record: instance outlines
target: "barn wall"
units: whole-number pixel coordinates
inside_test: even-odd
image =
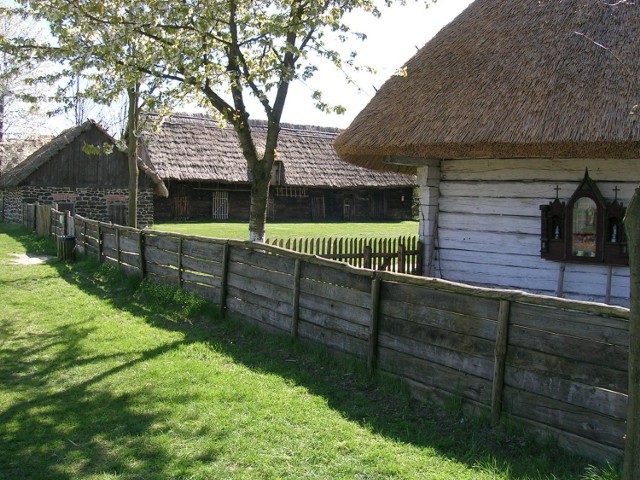
[[[125,154],[114,148],[108,154],[104,151],[98,154],[89,154],[83,151],[83,145],[99,146],[108,143],[104,134],[97,129],[93,128],[83,133],[49,160],[30,176],[27,181],[28,185],[37,186],[93,187],[107,188],[112,187],[127,188],[129,175],[127,158]],[[142,175],[141,180],[146,181]]]
[[[568,201],[583,178],[585,167],[607,201],[614,200],[614,188],[619,187],[618,198],[626,207],[640,179],[640,170],[636,160],[580,160],[518,159],[514,160],[455,160],[443,161],[439,169],[423,167],[420,173],[421,182],[425,185],[434,178],[440,177],[438,186],[423,189],[421,212],[421,236],[426,245],[432,245],[434,232],[437,247],[432,256],[431,275],[449,280],[487,286],[519,289],[536,293],[556,295],[560,284],[563,297],[583,300],[605,302],[610,288],[610,303],[627,306],[629,302],[629,267],[567,263],[544,260],[540,256],[540,205],[547,204],[556,197],[555,186],[559,187],[558,197],[562,201]],[[439,210],[436,229],[428,227],[429,220],[434,221],[435,209],[428,207],[429,199],[436,198]],[[430,252],[425,252],[425,271],[428,271]]]

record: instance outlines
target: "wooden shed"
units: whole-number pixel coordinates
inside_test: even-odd
[[[0,178],[0,190],[2,194],[2,218],[8,221],[22,222],[22,203],[57,204],[59,209],[66,210],[94,219],[122,224],[127,224],[128,184],[129,173],[126,154],[119,150],[114,139],[94,121],[89,120],[81,125],[66,130],[39,148],[13,167],[3,172]],[[140,175],[138,220],[142,227],[153,223],[153,182],[147,175]]]
[[[268,217],[272,220],[403,220],[412,218],[412,197],[416,182],[415,175],[373,171],[341,160],[333,149],[333,142],[340,130],[332,128],[283,124],[277,149],[278,155],[271,181]],[[164,121],[157,132],[144,138],[144,158],[164,181],[169,190],[168,198],[155,197],[155,220],[248,220],[250,204],[250,179],[248,169],[233,128],[221,127],[217,121],[201,115],[174,115]],[[259,144],[266,135],[266,122],[252,121],[251,126]]]
[[[477,0],[406,62],[406,76],[392,76],[334,144],[339,156],[355,164],[382,171],[417,173],[421,190],[420,234],[425,246],[425,273],[450,280],[623,305],[629,304],[629,270],[622,219],[626,206],[640,180],[640,9],[638,2],[501,0]]]

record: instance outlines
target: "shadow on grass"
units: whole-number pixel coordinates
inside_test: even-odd
[[[130,397],[105,393],[88,395],[91,385],[105,377],[185,344],[204,343],[255,371],[278,375],[306,388],[312,393],[324,397],[330,406],[352,421],[395,441],[436,450],[440,455],[469,466],[490,469],[498,476],[512,479],[529,478],[577,479],[588,469],[589,461],[568,455],[552,445],[545,445],[525,440],[516,432],[495,432],[480,421],[463,417],[458,409],[453,408],[446,412],[429,404],[412,400],[398,382],[372,379],[364,373],[364,361],[346,361],[326,350],[301,343],[293,343],[285,336],[267,335],[236,320],[221,320],[214,306],[198,303],[176,302],[172,289],[118,276],[90,259],[70,264],[56,261],[52,263],[63,279],[87,293],[100,296],[117,308],[143,318],[149,324],[163,329],[182,332],[183,340],[151,350],[142,350],[135,358],[72,388],[53,394],[37,396],[7,409],[0,414],[0,425],[6,425],[3,442],[11,446],[5,453],[13,466],[33,462],[33,471],[47,472],[42,478],[73,478],[73,474],[57,471],[57,458],[76,448],[84,450],[83,460],[92,471],[127,472],[128,477],[147,474],[165,463],[168,453],[151,448],[144,442],[144,435],[154,421],[153,416],[130,411]],[[77,363],[76,344],[91,332],[79,327],[69,327],[33,339],[28,351],[0,352],[9,362],[0,366],[0,378],[15,378],[15,386],[37,387],[48,374],[47,365],[20,364],[22,358],[28,358],[39,349],[47,349],[52,342],[63,342],[65,349],[50,363],[60,370]],[[30,252],[39,253],[41,240],[19,231],[9,233]],[[102,438],[114,438],[114,428],[128,441],[125,446],[111,444]],[[32,420],[31,411],[47,411],[47,422]],[[129,452],[136,452],[136,462],[125,463]],[[98,281],[95,270],[107,272]],[[102,360],[89,358],[81,361],[96,362]],[[13,478],[10,470],[4,470],[8,478]]]

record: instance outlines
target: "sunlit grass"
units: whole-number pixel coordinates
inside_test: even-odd
[[[180,479],[458,479],[463,480],[564,479],[613,480],[618,477],[613,467],[599,467],[562,452],[554,445],[535,444],[513,431],[492,431],[480,419],[466,418],[452,406],[448,414],[431,405],[412,401],[399,382],[367,377],[361,362],[338,358],[330,352],[278,336],[269,336],[234,319],[221,320],[215,306],[175,289],[121,276],[116,270],[88,259],[68,264],[56,260],[40,265],[13,265],[9,253],[53,252],[51,242],[37,240],[21,228],[0,223],[0,452],[0,479]]]

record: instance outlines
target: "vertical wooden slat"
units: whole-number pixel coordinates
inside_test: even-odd
[[[229,260],[230,256],[230,247],[228,243],[225,243],[223,249],[223,253],[222,264],[223,262],[222,273],[220,291],[220,310],[223,317],[226,315],[226,302],[228,287]]]
[[[398,273],[405,273],[405,248],[404,243],[401,243],[398,247],[398,265],[397,263],[398,268],[397,269]]]
[[[140,269],[142,278],[145,278],[146,274],[146,269],[145,246],[145,238],[144,231],[140,230],[138,234],[138,245],[139,253]]]
[[[97,237],[98,245],[98,252],[99,262],[102,263],[103,261],[103,234],[102,229],[100,223],[97,228],[98,232],[98,239]]]
[[[298,338],[299,310],[300,300],[300,290],[301,262],[298,257],[295,261],[293,283],[294,281],[293,290],[292,315],[291,336],[294,340]]]
[[[507,300],[501,300],[499,309],[495,348],[494,353],[494,368],[491,407],[491,424],[495,427],[499,423],[502,411],[502,401],[504,385],[505,369],[505,362],[507,350],[510,310],[510,302]]]
[[[120,229],[116,228],[115,234],[116,240],[116,251],[117,263],[119,267],[121,263],[121,258],[120,237]]]
[[[183,288],[183,238],[181,237],[179,238],[178,249],[178,263],[177,267],[178,273],[178,284],[180,288]]]
[[[373,373],[377,361],[378,339],[379,315],[381,281],[380,277],[375,273],[372,280],[371,289],[370,322],[370,328],[368,350],[367,368],[369,373]]]

